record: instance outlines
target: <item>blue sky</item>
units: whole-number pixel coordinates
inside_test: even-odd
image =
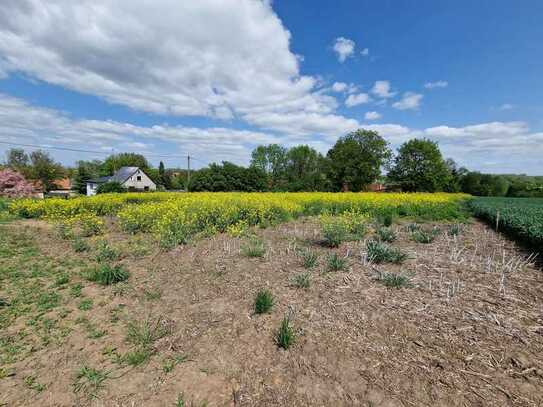
[[[543,23],[542,1],[404,1],[316,1],[202,0],[194,3],[177,0],[135,1],[5,0],[0,7],[0,141],[90,150],[93,154],[51,150],[54,157],[68,165],[79,159],[101,158],[112,151],[135,151],[147,154],[155,165],[161,158],[170,166],[183,165],[182,155],[192,154],[198,167],[212,161],[227,160],[247,165],[252,148],[261,143],[308,144],[325,153],[338,137],[358,127],[376,130],[396,148],[411,137],[426,137],[438,141],[445,155],[473,170],[543,174]],[[1,155],[10,147],[0,143]]]

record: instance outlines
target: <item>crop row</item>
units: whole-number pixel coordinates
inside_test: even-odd
[[[505,232],[537,249],[538,251],[543,252],[543,199],[537,198],[491,198],[481,197],[470,201],[470,206],[475,216],[485,220],[498,228],[498,230]]]
[[[169,244],[181,243],[198,233],[209,235],[242,225],[250,226],[257,225],[265,226],[280,223],[303,215],[340,214],[346,211],[354,211],[375,216],[408,216],[436,220],[453,220],[463,216],[461,204],[469,196],[461,194],[431,194],[419,193],[411,194],[347,193],[342,194],[326,193],[131,193],[129,194],[107,194],[89,198],[84,197],[68,200],[55,199],[45,200],[22,200],[13,202],[10,206],[10,210],[20,216],[32,218],[42,218],[57,221],[65,221],[85,215],[100,216],[116,216],[123,229],[128,232],[150,232],[159,235],[162,240]]]

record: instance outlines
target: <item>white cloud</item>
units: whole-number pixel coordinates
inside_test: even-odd
[[[375,111],[365,112],[365,120],[377,120],[381,118],[382,116],[381,114]]]
[[[365,48],[361,51],[361,55],[364,56],[368,56],[369,54],[369,48]]]
[[[221,127],[201,128],[182,126],[154,125],[150,127],[138,126],[117,121],[77,120],[55,110],[33,106],[19,99],[0,94],[0,132],[3,141],[15,143],[31,144],[99,151],[109,154],[112,150],[173,155],[190,154],[204,161],[215,161],[228,160],[243,163],[248,161],[252,149],[255,145],[281,142],[282,139],[274,135],[254,131],[236,130]],[[103,154],[82,153],[53,151],[53,155],[70,164],[80,159],[103,158]],[[170,165],[178,165],[180,158],[170,159]],[[0,149],[5,150],[10,146],[1,144]]]
[[[339,136],[360,127],[376,131],[395,147],[413,137],[426,137],[439,142],[445,156],[454,158],[460,163],[473,170],[540,174],[543,151],[543,132],[533,132],[525,122],[494,122],[474,124],[461,127],[443,125],[425,129],[414,129],[394,123],[360,125],[356,120],[348,120],[338,115],[321,115],[293,114],[262,117],[261,121],[267,126],[266,120],[271,120],[270,127],[280,127],[284,135],[271,134],[263,132],[215,127],[204,128],[165,125],[139,126],[124,122],[76,119],[56,110],[33,106],[19,99],[0,94],[0,133],[3,141],[102,151],[105,154],[94,154],[52,151],[55,158],[69,165],[80,159],[102,158],[112,150],[142,152],[155,162],[159,159],[152,154],[178,155],[191,154],[202,164],[206,162],[227,160],[243,164],[248,164],[251,150],[258,144],[278,143],[288,145],[307,143],[324,152],[333,145]],[[161,158],[170,166],[184,165],[183,157]],[[0,144],[0,152],[8,150],[9,146]],[[321,138],[313,135],[322,133],[326,135]],[[502,163],[497,166],[484,163]]]
[[[381,98],[388,98],[392,97],[397,93],[391,92],[391,86],[389,81],[383,80],[378,80],[380,81],[376,81],[372,89],[372,93],[377,96]]]
[[[510,110],[514,108],[514,105],[507,103],[503,104],[498,108],[501,110]]]
[[[446,81],[441,80],[433,82],[428,82],[424,84],[424,87],[427,89],[444,88],[448,86],[448,82]]]
[[[420,106],[421,101],[424,95],[411,92],[407,92],[402,95],[401,100],[392,104],[393,107],[399,110],[417,110]]]
[[[346,83],[340,82],[335,82],[332,86],[332,90],[335,92],[343,92],[347,90],[348,86]]]
[[[353,107],[362,104],[368,103],[370,100],[369,95],[366,93],[361,93],[357,94],[353,94],[349,95],[344,104],[348,107]]]
[[[111,103],[124,105],[136,110],[165,115],[211,117],[226,120],[236,119],[258,126],[261,117],[267,116],[265,123],[273,129],[272,117],[284,114],[303,118],[304,123],[316,116],[324,129],[343,120],[343,127],[348,126],[351,120],[334,114],[338,102],[333,97],[324,95],[317,89],[320,84],[317,77],[300,75],[301,56],[293,54],[289,48],[291,35],[274,12],[269,1],[243,0],[207,0],[189,1],[167,0],[142,1],[128,0],[47,0],[3,0],[0,10],[0,74],[18,71],[29,77],[80,92],[97,96]],[[349,55],[350,40],[344,39],[338,43],[339,50],[346,59]]]
[[[338,61],[342,63],[349,57],[353,55],[355,51],[355,46],[356,46],[354,41],[343,37],[337,37],[334,44],[332,49],[337,53]]]

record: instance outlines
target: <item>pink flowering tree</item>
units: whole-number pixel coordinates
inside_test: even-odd
[[[0,197],[17,198],[30,197],[33,193],[33,187],[19,172],[9,169],[2,169],[0,172]]]

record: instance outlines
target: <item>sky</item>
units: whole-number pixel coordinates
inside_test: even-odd
[[[77,0],[2,0],[0,7],[0,156],[15,144],[44,146],[61,163],[72,166],[77,160],[102,159],[113,152],[131,151],[145,154],[155,166],[161,159],[169,167],[185,167],[187,154],[196,168],[224,160],[247,165],[253,148],[260,144],[278,143],[288,147],[305,143],[325,154],[338,138],[358,128],[375,130],[389,142],[394,150],[413,137],[436,140],[445,156],[470,169],[486,172],[543,175],[543,2],[539,0],[416,0],[273,0]]]

